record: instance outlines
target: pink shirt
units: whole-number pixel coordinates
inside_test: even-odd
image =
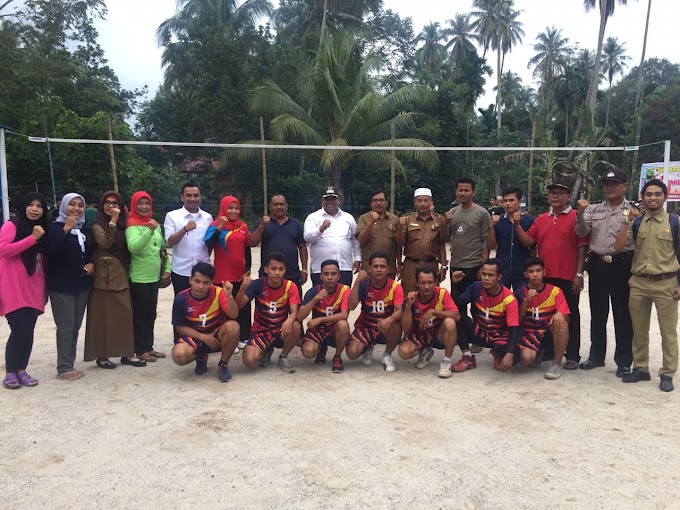
[[[29,276],[21,258],[21,253],[36,244],[35,238],[31,235],[17,242],[13,242],[16,235],[16,226],[10,221],[1,226],[0,236],[0,317],[8,313],[25,307],[32,308],[44,312],[46,298],[44,265],[44,258],[40,257],[34,275]]]

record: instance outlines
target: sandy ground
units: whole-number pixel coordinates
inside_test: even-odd
[[[426,370],[416,370],[411,363],[395,358],[399,370],[387,375],[378,362],[383,348],[376,348],[373,367],[346,361],[344,374],[332,374],[330,368],[302,359],[298,349],[290,356],[298,372],[284,376],[276,366],[250,371],[242,365],[239,354],[232,359],[233,381],[221,385],[215,376],[216,357],[211,358],[209,374],[197,377],[192,366],[177,367],[168,358],[138,369],[126,366],[106,371],[90,363],[77,362],[87,377],[75,382],[56,381],[55,329],[49,308],[39,320],[29,372],[41,381],[39,387],[0,392],[0,508],[96,509],[101,508],[420,508],[470,509],[571,508],[680,508],[679,396],[660,392],[656,376],[651,382],[625,386],[614,375],[613,340],[606,368],[565,373],[557,382],[543,379],[543,370],[516,369],[507,375],[492,371],[489,351],[478,356],[478,369],[443,380],[436,377],[441,351]],[[169,353],[172,347],[171,310],[172,288],[161,290],[156,327],[156,348]],[[583,344],[580,354],[587,357],[589,320],[588,299],[585,291],[581,301]],[[654,323],[651,357],[652,373],[660,366],[660,336]],[[3,319],[0,328],[3,349],[9,330]],[[83,325],[78,353],[82,360]]]

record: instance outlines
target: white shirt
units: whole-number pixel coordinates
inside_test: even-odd
[[[192,220],[196,222],[196,229],[187,232],[177,244],[172,247],[172,272],[181,276],[190,276],[192,267],[199,262],[205,262],[210,263],[210,257],[208,249],[205,243],[205,235],[213,219],[212,215],[200,209],[195,213],[191,213],[183,206],[181,209],[174,210],[167,213],[164,222],[164,230],[166,243],[170,236],[181,230]]]
[[[341,210],[335,216],[331,216],[323,208],[307,216],[304,225],[304,238],[310,245],[311,273],[321,273],[321,262],[330,259],[339,261],[341,271],[352,270],[353,261],[362,262],[360,242],[355,238],[356,222],[352,215]],[[324,232],[320,232],[319,228],[326,219],[330,220],[330,225]]]

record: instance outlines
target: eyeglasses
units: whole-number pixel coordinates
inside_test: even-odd
[[[110,201],[106,200],[108,201],[104,201],[104,205],[109,205],[118,206],[119,204],[119,202],[117,201]]]
[[[371,202],[378,203],[384,203],[388,201],[385,199],[372,199]]]

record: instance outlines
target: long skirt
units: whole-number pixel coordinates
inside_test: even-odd
[[[118,291],[91,289],[88,302],[84,356],[84,361],[92,361],[98,358],[123,357],[134,357],[134,339],[130,293],[128,289]]]

